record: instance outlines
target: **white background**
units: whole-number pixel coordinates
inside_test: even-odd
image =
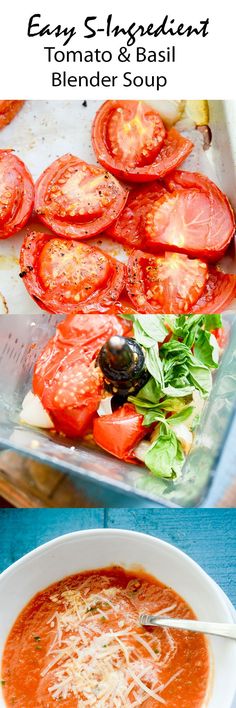
[[[0,64],[1,68],[0,83],[0,99],[19,98],[63,99],[84,98],[177,98],[235,98],[236,90],[235,68],[236,22],[236,3],[232,0],[199,0],[195,1],[187,0],[120,0],[116,3],[112,0],[96,0],[85,2],[77,2],[73,0],[8,0],[0,5]],[[176,63],[122,64],[115,61],[109,64],[48,64],[43,46],[53,45],[62,50],[62,38],[44,37],[27,38],[27,29],[29,17],[35,13],[41,13],[43,25],[48,23],[52,25],[75,26],[80,28],[79,34],[71,40],[66,49],[81,50],[107,49],[115,52],[125,43],[123,38],[107,38],[101,32],[92,40],[83,40],[83,19],[90,14],[99,16],[98,26],[102,26],[108,14],[112,12],[114,23],[127,26],[133,21],[146,25],[152,22],[157,26],[161,23],[165,15],[176,19],[177,23],[199,25],[200,20],[210,18],[208,37],[170,37],[146,38],[137,40],[137,44],[158,51],[172,44],[176,45]],[[149,74],[160,75],[165,74],[167,78],[167,85],[157,93],[154,88],[122,88],[122,75],[116,88],[93,88],[51,87],[51,72],[66,70],[69,75],[95,74],[98,69],[104,74],[121,74],[125,71],[132,71],[133,75]]]

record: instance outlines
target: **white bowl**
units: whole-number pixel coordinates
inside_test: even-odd
[[[124,530],[98,529],[100,530],[82,531],[61,536],[31,552],[4,571],[0,577],[0,660],[9,631],[22,608],[38,591],[70,574],[82,571],[117,564],[129,569],[140,567],[164,583],[170,586],[186,600],[200,619],[212,621],[232,622],[232,616],[227,600],[211,578],[188,556],[173,546],[151,536]],[[210,650],[212,661],[212,674],[209,695],[204,708],[231,708],[236,688],[236,643],[231,640],[216,638],[210,640]],[[4,707],[5,703],[1,693],[0,698],[0,708]]]

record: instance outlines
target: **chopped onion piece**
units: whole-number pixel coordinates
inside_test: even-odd
[[[186,425],[182,423],[178,423],[177,425],[171,426],[174,433],[181,444],[185,453],[188,454],[189,451],[192,445],[193,440],[193,436],[192,433]]]
[[[145,461],[145,457],[151,445],[151,442],[149,441],[141,441],[135,449],[135,451],[134,449],[135,455],[139,460],[143,462]]]
[[[177,130],[178,130],[181,132],[187,131],[191,131],[195,130],[196,126],[196,125],[192,119],[184,116],[179,120],[178,121],[175,126]]]
[[[39,398],[30,391],[26,395],[23,401],[22,405],[22,409],[20,414],[20,418],[21,422],[27,423],[28,425],[35,426],[47,429],[54,428],[53,423],[49,416],[47,412],[44,408]]]
[[[112,408],[111,404],[112,396],[107,396],[107,397],[101,400],[99,406],[97,410],[97,412],[100,417],[106,415],[110,415],[112,412]]]
[[[159,114],[168,128],[173,125],[179,120],[182,115],[184,108],[185,102],[181,100],[153,100],[148,102]]]

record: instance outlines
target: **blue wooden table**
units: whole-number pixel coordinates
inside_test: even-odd
[[[106,527],[130,529],[148,533],[158,537],[175,545],[187,553],[205,569],[227,594],[232,603],[236,606],[236,511],[229,509],[223,510],[189,509],[185,510],[171,509],[114,509],[40,509],[28,510],[4,509],[0,510],[0,571],[2,571],[19,558],[39,545],[52,539],[59,535],[77,530]]]

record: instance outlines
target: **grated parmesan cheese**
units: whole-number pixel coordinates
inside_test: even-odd
[[[158,704],[165,705],[165,688],[179,676],[180,671],[172,675],[166,683],[163,682],[163,667],[170,666],[177,648],[170,630],[164,628],[161,636],[140,627],[138,623],[138,611],[132,599],[132,591],[139,591],[136,585],[128,584],[126,589],[115,587],[106,587],[106,579],[104,576],[104,587],[100,592],[91,591],[88,578],[75,589],[67,589],[56,595],[52,595],[50,599],[54,608],[48,623],[52,632],[52,638],[41,676],[47,683],[47,690],[55,702],[73,696],[78,700],[78,706],[104,708],[134,708],[150,697]],[[175,610],[175,604],[160,611],[160,615]],[[55,612],[55,602],[58,606]]]

